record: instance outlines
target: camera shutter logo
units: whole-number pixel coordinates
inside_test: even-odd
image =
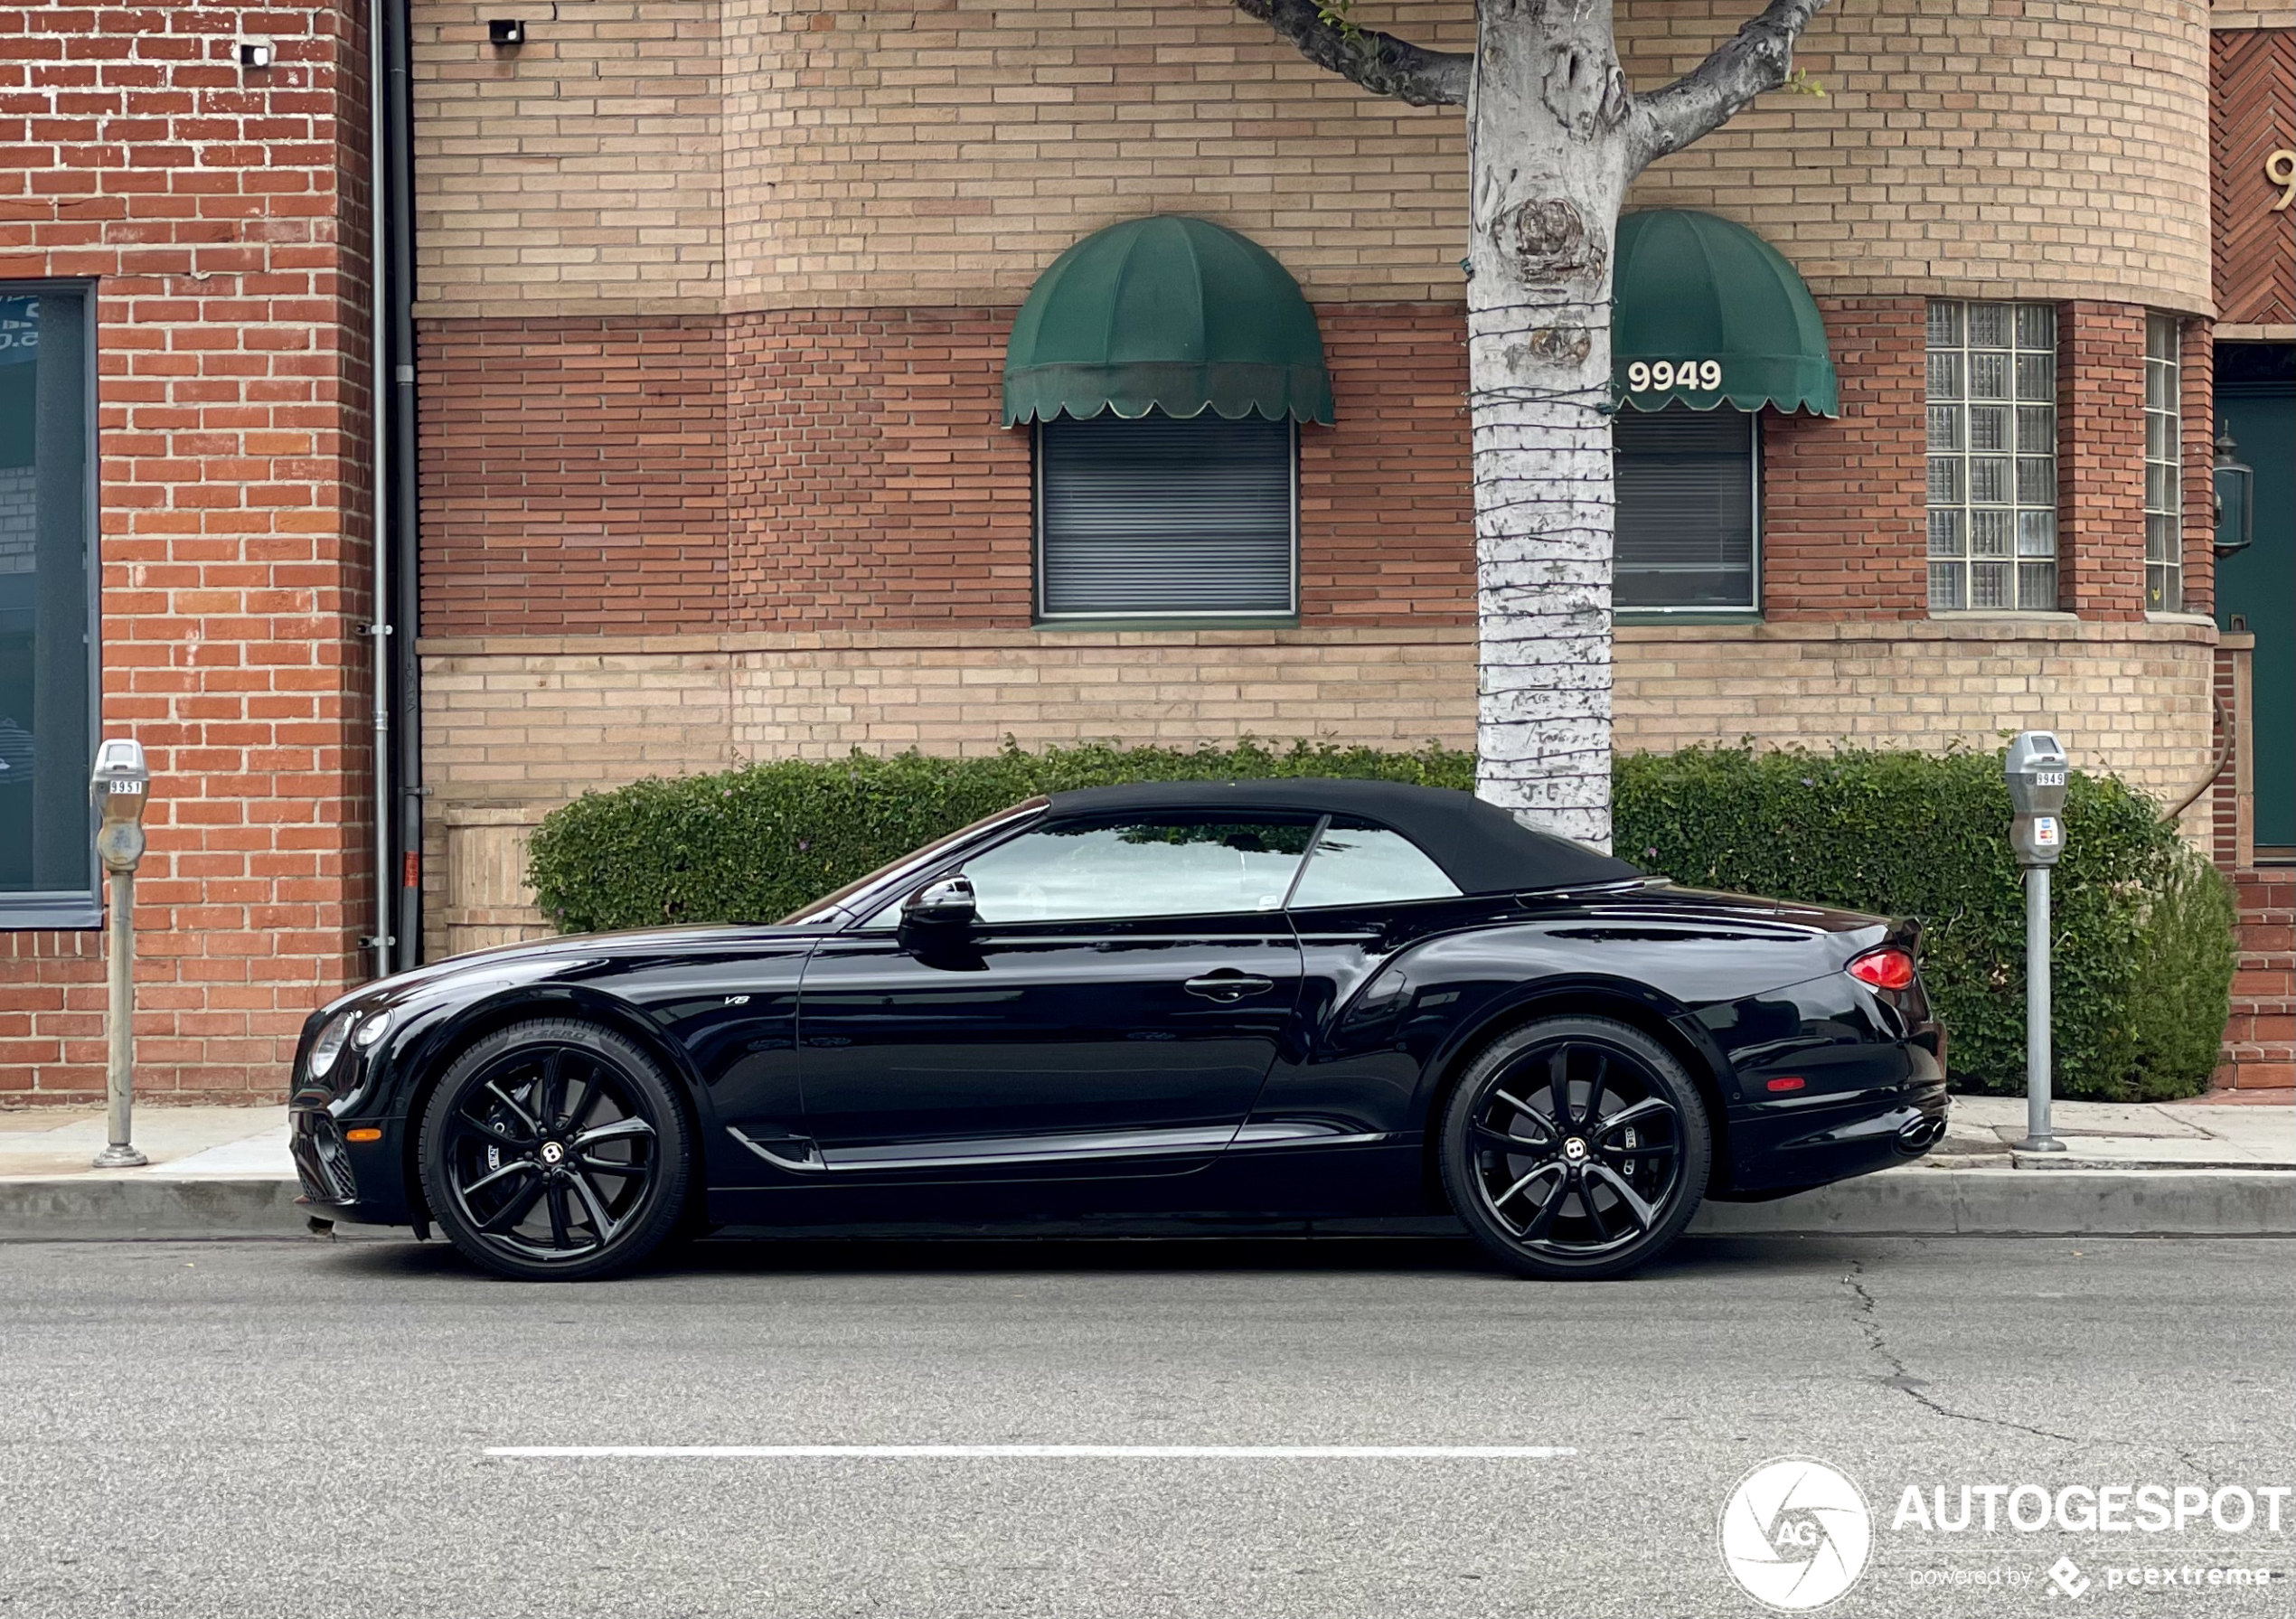
[[[1824,1606],[1848,1592],[1863,1574],[1872,1548],[1870,1509],[1855,1483],[1834,1468],[1809,1457],[1789,1456],[1764,1462],[1742,1478],[1725,1502],[1719,1527],[1720,1549],[1726,1567],[1741,1589],[1764,1605],[1785,1611],[1806,1611]]]

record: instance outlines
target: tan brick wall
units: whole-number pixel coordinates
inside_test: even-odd
[[[1017,302],[1040,269],[1076,238],[1119,218],[1160,210],[1200,212],[1247,232],[1275,252],[1319,300],[1446,300],[1458,297],[1466,143],[1461,114],[1372,97],[1322,71],[1222,0],[1184,0],[1145,19],[1076,0],[921,0],[860,12],[746,0],[488,0],[485,5],[417,0],[424,311],[650,309]],[[1826,96],[1774,95],[1643,179],[1634,202],[1706,208],[1752,225],[1830,296],[2103,297],[2200,313],[2208,309],[2208,19],[2192,0],[1880,0],[1822,12],[1799,52]],[[1645,89],[1671,79],[1759,8],[1750,0],[1621,0],[1618,31],[1630,77]],[[1471,9],[1460,0],[1397,0],[1377,20],[1432,44],[1468,43]],[[495,14],[527,15],[532,39],[513,53],[486,44],[484,19]]]
[[[1048,633],[991,630],[426,643],[426,778],[433,783],[431,953],[509,937],[532,918],[502,886],[518,839],[541,811],[588,788],[771,757],[833,757],[852,748],[984,754],[1010,734],[1028,745],[1108,738],[1134,742],[1325,737],[1399,747],[1473,742],[1473,643],[1469,629]],[[1621,748],[1664,750],[1753,737],[1758,744],[1994,745],[2002,730],[2054,726],[2083,765],[2114,771],[2160,796],[2181,796],[2208,763],[2213,632],[2204,626],[2011,620],[1621,628],[1615,705]]]
[[[1816,17],[1796,52],[1796,63],[1823,84],[1825,98],[1768,95],[1716,135],[1651,169],[1635,187],[1635,203],[1702,208],[1749,224],[1793,261],[1815,290],[1838,296],[1929,292],[1981,297],[2101,297],[2198,313],[2210,308],[2208,179],[2208,9],[2184,0],[2103,5],[2084,0],[1877,0],[1874,5],[1832,5]],[[1617,30],[1638,86],[1685,71],[1755,9],[1736,0],[1623,0]]]
[[[665,313],[717,309],[722,286],[718,0],[413,0],[412,17],[419,287],[424,314],[503,314],[506,298],[532,314],[532,299],[567,312]],[[513,50],[488,43],[488,19],[524,19],[530,40]]]

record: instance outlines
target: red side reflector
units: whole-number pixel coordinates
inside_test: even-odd
[[[1846,969],[1852,977],[1875,987],[1895,991],[1910,988],[1915,978],[1915,963],[1911,954],[1904,949],[1889,946],[1868,952],[1852,960]]]
[[[1791,1092],[1804,1088],[1806,1082],[1802,1077],[1783,1077],[1767,1080],[1766,1088],[1772,1092]]]

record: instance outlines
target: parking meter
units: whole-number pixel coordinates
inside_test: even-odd
[[[99,856],[108,873],[134,873],[146,847],[142,823],[150,795],[150,776],[140,744],[131,739],[108,739],[101,742],[91,778],[91,793],[101,818],[96,843]]]
[[[2025,1152],[2049,1153],[2065,1150],[2051,1133],[2051,876],[2066,843],[2062,813],[2066,796],[2069,762],[2058,740],[2049,732],[2029,731],[2019,734],[2008,748],[2003,769],[2012,807],[2011,844],[2024,872],[2027,917],[2027,1013],[2028,1134],[2017,1146]]]
[[[2066,794],[2068,762],[2057,740],[2051,733],[2030,731],[2020,734],[2010,745],[2004,767],[2013,813],[2011,841],[2021,865],[2028,867],[2055,866],[2064,848],[2062,813]]]
[[[94,1162],[99,1169],[141,1166],[148,1160],[131,1144],[133,1048],[133,923],[134,876],[146,846],[142,823],[150,797],[151,778],[140,743],[127,738],[101,741],[90,780],[90,792],[100,819],[95,842],[99,857],[111,880],[107,1018],[108,1144]]]

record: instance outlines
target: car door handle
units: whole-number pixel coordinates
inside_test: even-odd
[[[1233,1002],[1250,996],[1266,993],[1275,987],[1274,980],[1268,978],[1231,973],[1223,973],[1187,980],[1183,986],[1190,993],[1218,1002]]]

